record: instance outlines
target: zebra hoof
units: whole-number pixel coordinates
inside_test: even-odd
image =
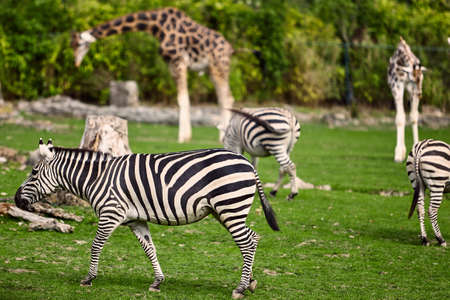
[[[88,277],[88,278],[81,280],[80,285],[81,286],[92,286],[92,280],[95,278],[92,278]]]
[[[277,193],[277,190],[273,190],[269,192],[269,194],[271,197],[275,197]]]
[[[421,240],[423,246],[429,246],[430,244],[427,238],[426,237],[422,237]]]
[[[232,298],[235,299],[242,299],[244,298],[244,294],[235,290],[234,290],[232,294]]]
[[[250,292],[254,293],[255,290],[257,285],[257,280],[252,279],[250,282],[248,289],[250,290]]]
[[[293,200],[296,195],[298,195],[298,193],[290,193],[287,198],[288,202],[289,201]]]
[[[440,246],[445,247],[447,247],[447,244],[445,240],[438,240]]]
[[[92,282],[86,283],[85,284],[82,280],[80,283],[80,286],[89,287],[87,286],[92,286]]]
[[[159,287],[154,287],[150,286],[149,289],[149,291],[154,292],[160,292],[160,291]]]

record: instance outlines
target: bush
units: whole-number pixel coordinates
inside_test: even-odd
[[[86,101],[107,103],[109,95],[109,81],[114,80],[136,80],[139,84],[141,98],[152,103],[176,104],[176,88],[166,64],[158,53],[158,41],[148,34],[136,33],[113,36],[93,44],[79,69],[74,67],[72,50],[69,45],[71,31],[81,31],[118,16],[141,10],[149,10],[164,6],[177,6],[198,22],[222,33],[237,51],[232,60],[230,83],[233,94],[237,101],[270,99],[283,102],[313,105],[331,101],[341,103],[345,92],[342,43],[350,43],[350,64],[356,103],[390,106],[392,98],[386,82],[387,63],[402,35],[429,71],[425,75],[422,102],[435,105],[445,109],[450,108],[450,96],[447,88],[450,84],[447,37],[450,24],[449,6],[446,1],[403,1],[385,0],[365,1],[325,0],[321,1],[291,0],[231,0],[175,1],[113,0],[109,1],[87,0],[62,1],[58,0],[23,1],[3,0],[0,12],[0,79],[5,99],[25,98],[29,99],[63,93]],[[216,102],[215,90],[209,78],[190,71],[189,76],[189,89],[192,102]],[[265,68],[261,70],[258,60],[250,53],[241,49],[260,50],[265,61]]]

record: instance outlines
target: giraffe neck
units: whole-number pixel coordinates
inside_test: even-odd
[[[172,30],[175,25],[176,27],[177,19],[181,18],[185,19],[189,19],[184,13],[177,9],[169,7],[161,9],[137,12],[116,18],[93,28],[87,31],[96,39],[101,39],[112,35],[139,31],[148,32],[157,38],[160,42],[164,40],[168,31]]]

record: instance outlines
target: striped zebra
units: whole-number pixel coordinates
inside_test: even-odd
[[[408,217],[410,218],[414,212],[416,205],[420,225],[422,245],[429,245],[425,229],[424,220],[425,211],[424,206],[425,191],[427,187],[430,191],[430,203],[428,213],[436,238],[441,246],[446,247],[446,243],[440,231],[439,226],[437,221],[439,208],[441,204],[444,192],[450,192],[450,146],[446,142],[430,139],[426,139],[415,144],[408,156],[406,164],[406,168],[408,176],[414,189],[414,194]]]
[[[230,109],[234,113],[225,131],[223,142],[224,148],[235,152],[241,154],[245,152],[249,153],[252,158],[252,164],[256,168],[258,157],[263,157],[273,155],[280,166],[278,179],[270,194],[274,197],[281,185],[285,174],[289,175],[291,191],[286,200],[292,200],[298,193],[298,189],[296,183],[296,164],[288,157],[300,135],[300,126],[293,113],[288,110],[280,108],[260,108],[256,109],[246,109],[242,110]]]
[[[21,209],[32,210],[31,204],[38,201],[58,188],[62,188],[89,201],[99,219],[97,233],[92,244],[90,265],[88,275],[81,281],[81,285],[91,285],[97,274],[99,257],[105,243],[114,230],[120,225],[128,225],[136,236],[151,262],[155,275],[154,281],[148,290],[158,291],[164,278],[148,228],[147,222],[164,225],[183,225],[196,222],[211,214],[228,230],[241,252],[244,261],[239,285],[232,293],[233,299],[243,298],[246,288],[253,292],[256,287],[256,281],[252,277],[252,266],[259,236],[244,223],[251,208],[255,192],[257,189],[267,222],[274,231],[279,230],[274,213],[264,194],[262,186],[256,170],[243,156],[224,149],[214,149],[158,154],[133,154],[115,157],[105,153],[87,150],[53,147],[52,143],[43,144],[41,138],[39,148],[43,159],[34,167],[30,176],[19,188],[15,196],[16,205]]]

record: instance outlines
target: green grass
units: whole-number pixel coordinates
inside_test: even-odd
[[[411,192],[404,165],[393,163],[395,132],[392,128],[363,130],[347,129],[329,129],[325,126],[305,124],[302,128],[302,135],[292,155],[301,178],[315,184],[331,184],[333,191],[303,190],[292,203],[285,200],[289,190],[282,190],[270,201],[277,215],[282,232],[272,232],[264,219],[258,197],[246,222],[261,236],[254,264],[254,276],[259,281],[255,294],[246,293],[248,299],[398,299],[449,299],[450,274],[448,250],[437,246],[435,240],[431,247],[421,247],[418,238],[419,228],[416,216],[408,220],[407,215],[412,195],[385,197],[378,194],[382,190]],[[83,223],[67,222],[75,226],[75,233],[69,234],[50,232],[29,232],[26,224],[10,217],[0,217],[0,299],[131,299],[138,298],[161,299],[229,299],[240,278],[241,256],[230,235],[211,217],[190,226],[168,227],[150,224],[150,229],[166,279],[157,295],[148,291],[153,275],[151,265],[133,234],[127,227],[118,228],[107,243],[101,255],[98,277],[90,288],[80,287],[78,282],[87,274],[90,254],[90,245],[94,237],[97,221],[91,209],[75,207],[64,207],[69,211],[85,216]],[[194,128],[193,142],[181,145],[176,142],[177,127],[129,123],[129,140],[132,151],[153,153],[201,148],[219,147],[217,129],[202,127]],[[39,137],[47,138],[52,137],[56,146],[77,147],[84,129],[84,120],[52,118],[53,123],[69,125],[55,132],[46,132],[14,125],[0,125],[0,144],[26,152],[36,148]],[[12,197],[30,170],[18,171],[16,164],[0,165],[0,191]],[[278,166],[273,158],[260,159],[258,170],[264,183],[276,180]],[[444,236],[450,242],[450,209],[447,196],[440,209],[439,222]],[[450,141],[449,129],[437,130],[421,128],[420,136]],[[407,148],[412,145],[409,127],[407,133]],[[428,237],[434,237],[427,219]]]

